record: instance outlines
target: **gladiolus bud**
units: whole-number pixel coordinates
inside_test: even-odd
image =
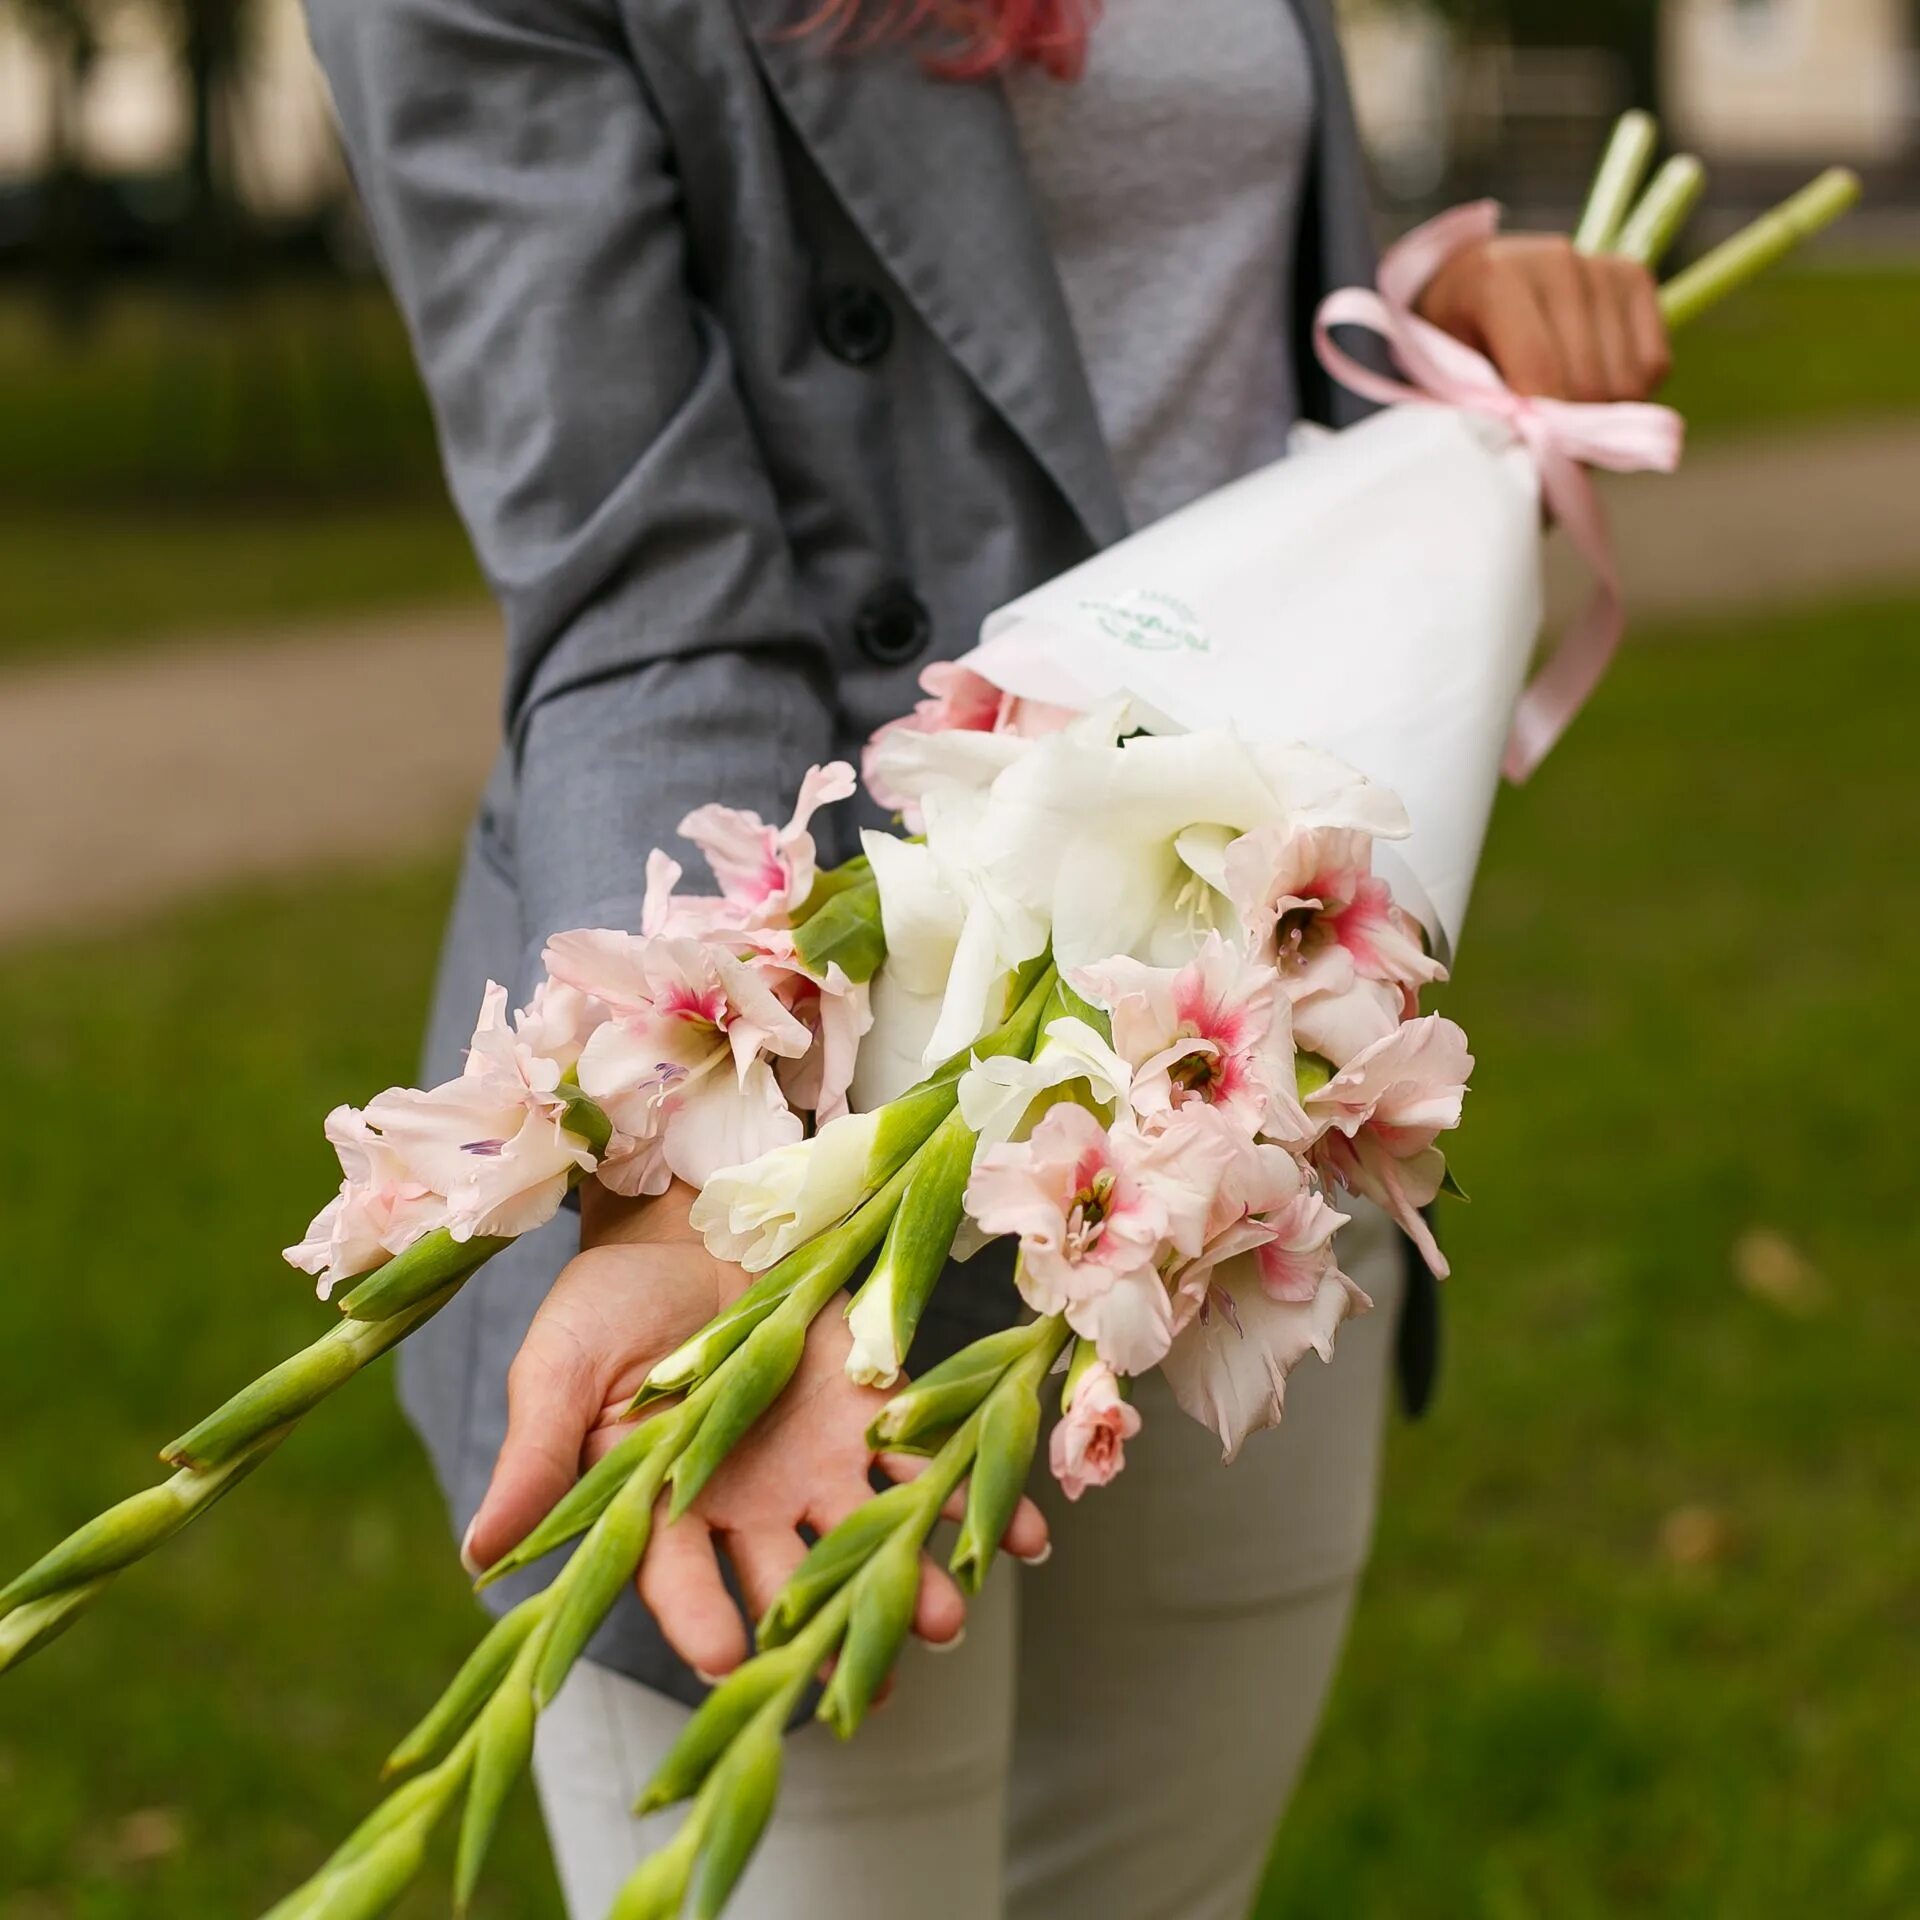
[[[417,1305],[456,1281],[465,1279],[483,1263],[512,1242],[506,1238],[476,1238],[458,1242],[444,1227],[428,1234],[359,1282],[337,1302],[342,1314],[352,1320],[384,1321]]]
[[[584,1474],[547,1515],[520,1543],[478,1577],[475,1590],[483,1590],[514,1572],[532,1564],[589,1529],[597,1521],[633,1473],[655,1447],[672,1444],[678,1431],[669,1417],[656,1417],[634,1428]]]
[[[692,1920],[717,1920],[770,1820],[778,1789],[782,1760],[782,1714],[765,1708],[731,1744],[702,1797],[703,1835],[691,1886]]]
[[[1002,1383],[982,1413],[978,1448],[969,1479],[965,1518],[949,1567],[965,1593],[978,1594],[1025,1488],[1037,1447],[1040,1412],[1038,1396],[1032,1384],[1016,1373]]]
[[[633,1811],[638,1818],[687,1798],[699,1791],[736,1736],[778,1693],[793,1686],[795,1675],[790,1661],[762,1657],[750,1661],[720,1682],[698,1707],[643,1792]]]
[[[888,1488],[854,1511],[815,1543],[772,1602],[758,1629],[758,1644],[764,1649],[786,1645],[829,1598],[854,1576],[919,1504],[919,1495],[911,1483]]]
[[[717,1392],[671,1474],[670,1519],[679,1519],[735,1446],[790,1382],[802,1358],[812,1317],[811,1305],[804,1314],[783,1308],[758,1326],[715,1383]]]
[[[920,1581],[921,1529],[905,1528],[896,1531],[858,1574],[847,1632],[835,1667],[816,1714],[843,1739],[850,1738],[862,1722],[874,1696],[892,1670],[911,1627]]]
[[[586,1645],[641,1562],[650,1536],[654,1505],[673,1456],[672,1447],[658,1447],[638,1467],[601,1515],[558,1579],[552,1617],[540,1643],[532,1689],[534,1702],[542,1711],[551,1704]]]
[[[698,1850],[699,1828],[691,1815],[670,1844],[644,1861],[623,1886],[608,1916],[608,1920],[679,1920]]]
[[[530,1635],[551,1610],[551,1588],[527,1598],[494,1624],[429,1712],[391,1753],[382,1771],[391,1777],[433,1762],[469,1724],[503,1680]]]
[[[25,1604],[110,1575],[144,1557],[185,1526],[261,1462],[281,1443],[289,1429],[279,1428],[260,1438],[245,1452],[210,1472],[184,1469],[164,1483],[133,1496],[89,1522],[0,1591],[0,1618]]]
[[[55,1640],[89,1606],[106,1584],[105,1577],[47,1598],[26,1603],[0,1620],[0,1674],[5,1672]]]
[[[466,1915],[508,1796],[526,1768],[533,1750],[536,1708],[522,1657],[498,1688],[482,1713],[469,1787],[458,1841],[453,1893],[454,1913]]]
[[[161,1457],[171,1465],[208,1470],[222,1466],[267,1432],[293,1423],[375,1359],[405,1339],[453,1297],[459,1281],[392,1317],[376,1321],[348,1319],[241,1391],[185,1435],[164,1449]]]
[[[869,1430],[869,1442],[876,1450],[917,1448],[920,1443],[942,1437],[977,1409],[1011,1365],[1031,1348],[1034,1337],[1032,1327],[1018,1327],[980,1339],[919,1377],[888,1400]]]
[[[934,1286],[946,1265],[963,1216],[963,1199],[972,1164],[975,1136],[960,1113],[950,1113],[913,1160],[904,1192],[874,1270],[851,1302],[847,1317],[855,1342],[846,1364],[849,1377],[859,1384],[888,1387],[897,1376]]]

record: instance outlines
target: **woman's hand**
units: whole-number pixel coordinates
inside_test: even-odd
[[[1587,402],[1646,400],[1659,389],[1671,371],[1671,353],[1653,276],[1640,264],[1612,257],[1581,255],[1564,237],[1514,234],[1480,242],[1454,255],[1429,284],[1418,304],[1421,316],[1490,357],[1512,389],[1526,395]]]
[[[629,1202],[583,1188],[583,1251],[560,1275],[536,1317],[508,1376],[508,1433],[462,1555],[476,1569],[491,1565],[521,1539],[627,1428],[626,1407],[653,1365],[696,1332],[749,1283],[742,1270],[710,1257],[686,1218],[692,1190],[678,1185],[659,1200]],[[866,1429],[887,1396],[849,1383],[842,1366],[851,1341],[837,1305],[830,1305],[815,1321],[800,1368],[784,1394],[717,1472],[679,1523],[657,1526],[640,1569],[638,1589],[674,1650],[705,1676],[718,1676],[740,1664],[749,1648],[738,1610],[722,1583],[715,1546],[724,1547],[753,1616],[761,1616],[806,1551],[801,1525],[823,1534],[872,1495]],[[950,1577],[926,1561],[914,1629],[933,1644],[951,1643],[964,1626],[965,1601]],[[1047,1524],[1030,1501],[1021,1502],[1003,1545],[1029,1560],[1046,1551]],[[887,1457],[880,1464],[897,1478],[911,1477],[921,1463]]]

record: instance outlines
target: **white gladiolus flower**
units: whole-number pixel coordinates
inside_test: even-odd
[[[883,1389],[892,1387],[899,1375],[900,1363],[894,1334],[895,1306],[890,1286],[883,1284],[863,1286],[855,1295],[845,1318],[853,1343],[844,1364],[848,1379],[857,1385]]]
[[[1129,1108],[1133,1070],[1091,1026],[1079,1018],[1063,1017],[1048,1025],[1045,1040],[1032,1060],[1002,1055],[974,1061],[959,1082],[958,1096],[961,1115],[977,1137],[976,1154],[1012,1140],[1022,1129],[1033,1103],[1044,1093],[1078,1080],[1087,1082],[1094,1100],[1109,1110]]]
[[[775,1265],[795,1249],[838,1223],[866,1197],[868,1172],[880,1120],[877,1112],[841,1116],[809,1139],[779,1146],[744,1165],[714,1173],[693,1203],[688,1216],[711,1254],[757,1274]]]
[[[981,1003],[990,978],[1033,957],[1051,936],[1054,959],[1065,970],[1121,955],[1175,963],[1233,917],[1213,895],[1227,837],[1272,824],[1337,827],[1373,836],[1403,836],[1408,823],[1397,800],[1347,765],[1313,749],[1257,747],[1229,729],[1112,743],[1108,727],[1091,720],[1029,744],[983,794],[935,788],[926,797],[927,851],[965,907],[940,1020],[925,1058],[952,1051],[978,1034]]]

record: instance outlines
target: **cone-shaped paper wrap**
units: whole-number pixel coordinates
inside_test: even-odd
[[[1233,726],[1253,740],[1306,743],[1337,755],[1400,796],[1412,821],[1410,839],[1376,849],[1381,870],[1449,956],[1459,938],[1512,720],[1541,621],[1539,480],[1533,460],[1500,424],[1441,407],[1405,407],[1328,437],[1146,529],[990,616],[967,665],[1016,695],[1082,709],[1119,692],[1179,729]]]

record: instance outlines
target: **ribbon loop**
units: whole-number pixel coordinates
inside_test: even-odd
[[[1625,631],[1625,609],[1608,522],[1588,469],[1673,472],[1681,462],[1685,422],[1669,407],[1639,403],[1580,403],[1522,395],[1509,387],[1490,358],[1419,316],[1415,303],[1436,274],[1455,254],[1498,233],[1500,208],[1485,200],[1450,210],[1415,230],[1383,255],[1376,289],[1348,288],[1329,294],[1316,312],[1315,350],[1329,373],[1360,396],[1388,405],[1433,405],[1483,414],[1504,423],[1537,463],[1544,503],[1564,527],[1594,576],[1594,594],[1521,698],[1502,768],[1509,780],[1524,781],[1546,757],[1608,669]],[[1335,327],[1357,327],[1383,338],[1400,377],[1382,373],[1345,352],[1332,337]]]

